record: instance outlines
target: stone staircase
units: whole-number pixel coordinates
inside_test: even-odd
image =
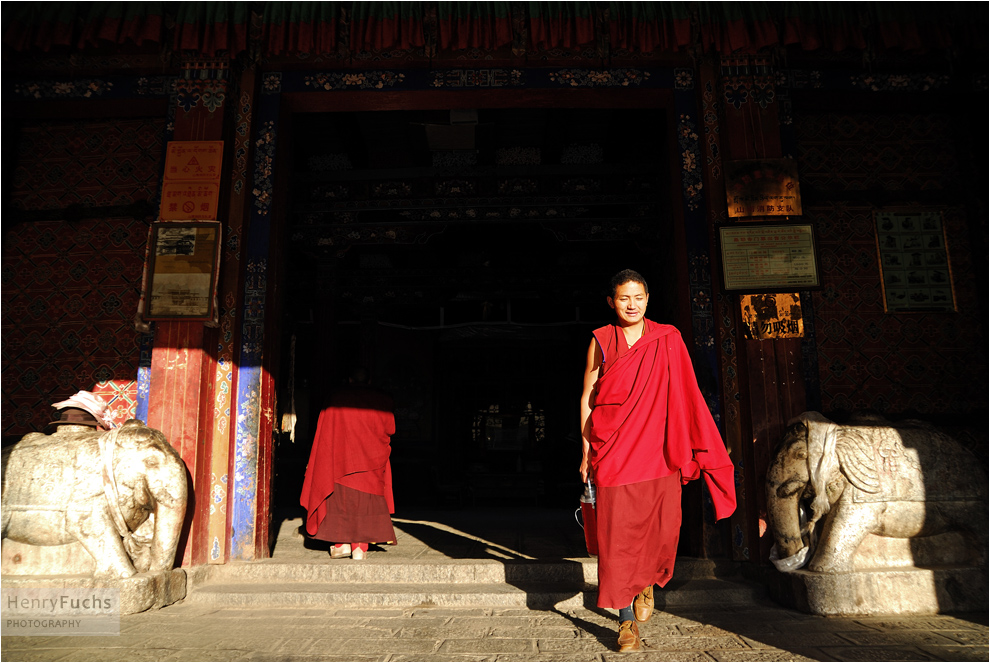
[[[399,545],[374,547],[363,562],[349,559],[330,560],[325,547],[303,537],[301,517],[289,517],[279,524],[272,559],[187,568],[187,603],[237,607],[414,607],[418,606],[531,608],[537,609],[593,607],[597,599],[597,558],[574,555],[586,554],[583,532],[568,511],[531,509],[524,512],[507,510],[422,512],[413,517],[393,518]],[[674,578],[657,597],[671,607],[750,604],[766,595],[764,586],[742,581],[732,563],[680,557],[676,564]]]
[[[187,603],[215,605],[219,607],[311,607],[330,608],[353,607],[516,607],[542,610],[592,607],[597,599],[597,562],[593,559],[555,560],[504,560],[441,559],[435,560],[370,561],[337,560],[332,563],[281,563],[271,560],[189,568]],[[767,594],[762,586],[736,578],[716,578],[714,563],[705,560],[679,559],[674,579],[658,595],[659,607],[684,608],[752,604]]]

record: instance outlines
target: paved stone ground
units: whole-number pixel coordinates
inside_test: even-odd
[[[402,609],[271,607],[239,609],[192,603],[189,599],[161,610],[122,616],[120,636],[4,637],[0,646],[1,661],[664,661],[988,661],[987,613],[949,616],[826,618],[802,614],[763,600],[718,611],[669,607],[640,628],[648,649],[644,654],[618,654],[615,643],[617,626],[614,613],[589,607],[564,612],[505,608],[445,608],[429,606]],[[367,561],[329,560],[326,550],[303,541],[298,531],[301,522],[291,514],[281,524],[273,558],[259,563],[360,564],[431,559],[574,559],[585,555],[582,533],[569,512],[471,512],[456,513],[415,513],[395,518],[399,546],[374,546]]]
[[[766,603],[719,612],[658,613],[640,629],[648,650],[642,654],[620,654],[615,651],[616,623],[610,613],[591,608],[563,612],[519,609],[457,609],[422,607],[407,609],[320,609],[288,608],[241,610],[179,603],[162,610],[121,617],[120,636],[4,637],[0,657],[4,661],[617,661],[988,661],[987,614],[892,617],[824,618],[797,613]]]

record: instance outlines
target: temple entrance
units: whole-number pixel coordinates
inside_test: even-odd
[[[285,406],[291,386],[298,421],[295,443],[282,436],[275,450],[274,508],[296,507],[322,397],[357,363],[371,369],[374,383],[395,398],[397,427],[392,456],[396,505],[425,508],[564,507],[575,505],[581,486],[576,470],[580,458],[579,399],[584,358],[592,329],[613,319],[605,301],[607,280],[619,269],[635,268],[651,282],[650,318],[677,323],[677,244],[671,201],[671,133],[664,108],[642,108],[491,108],[487,109],[297,113],[291,116],[291,174],[284,240],[286,279],[279,403]]]

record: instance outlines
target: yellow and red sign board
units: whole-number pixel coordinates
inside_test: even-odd
[[[215,182],[220,183],[223,149],[223,141],[170,141],[167,148],[166,165],[164,178],[166,182],[178,180],[191,180]]]
[[[171,182],[165,181],[163,185],[160,215],[161,220],[216,220],[218,209],[219,184],[193,181],[183,181]]]
[[[167,148],[165,170],[162,188],[160,218],[167,221],[217,220],[223,149],[223,141],[170,141]]]

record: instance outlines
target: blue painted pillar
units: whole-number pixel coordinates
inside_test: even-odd
[[[277,128],[281,87],[281,74],[267,72],[262,84],[255,125],[252,188],[253,203],[244,249],[244,305],[241,340],[237,355],[238,373],[235,404],[236,415],[230,496],[231,521],[230,558],[246,560],[266,556],[268,505],[271,458],[273,391],[265,355],[265,320],[271,245],[272,215]]]
[[[688,256],[688,279],[693,345],[689,348],[701,389],[714,420],[725,438],[730,455],[737,468],[737,493],[738,487],[739,455],[733,447],[733,441],[727,434],[722,405],[722,384],[717,348],[714,300],[716,296],[712,277],[715,254],[707,216],[713,198],[724,197],[724,191],[706,190],[704,174],[705,161],[702,150],[703,135],[709,129],[702,114],[696,87],[697,71],[690,69],[674,69],[674,97],[677,149],[680,159],[685,246]],[[703,491],[703,508],[702,541],[706,556],[719,557],[727,554],[722,537],[716,528],[714,510],[709,493]]]

